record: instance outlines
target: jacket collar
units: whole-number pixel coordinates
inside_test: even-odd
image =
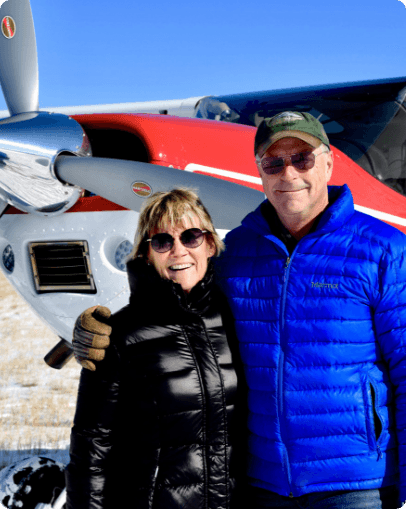
[[[127,270],[131,295],[130,298],[130,304],[135,303],[143,309],[151,307],[156,310],[163,309],[171,309],[178,308],[188,312],[203,313],[208,307],[211,301],[214,284],[214,270],[212,262],[210,261],[204,278],[187,294],[182,290],[180,285],[170,280],[161,278],[154,268],[146,263],[145,259],[139,258],[127,262]]]
[[[354,205],[352,195],[350,190],[346,184],[342,186],[328,186],[329,203],[328,207],[321,215],[314,232],[322,234],[336,230],[348,221],[354,213]],[[266,201],[261,203],[257,209],[246,216],[242,221],[242,225],[263,235],[274,235],[270,226],[261,211],[261,208]]]

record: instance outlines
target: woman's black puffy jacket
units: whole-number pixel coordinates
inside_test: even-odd
[[[117,509],[123,507],[127,509],[236,509],[244,506],[240,492],[235,489],[236,479],[241,476],[238,487],[243,488],[245,472],[245,396],[239,387],[237,398],[237,378],[235,369],[239,364],[236,341],[224,298],[213,282],[213,272],[210,266],[204,279],[186,296],[177,284],[160,278],[154,269],[140,259],[128,264],[131,293],[130,304],[112,317],[113,336],[105,359],[94,372],[82,370],[70,450],[71,460],[66,470],[69,509]]]

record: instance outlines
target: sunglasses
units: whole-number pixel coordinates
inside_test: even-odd
[[[260,161],[261,167],[265,174],[270,175],[275,175],[281,172],[287,164],[294,166],[294,168],[300,171],[307,171],[314,167],[316,157],[322,154],[328,152],[326,151],[321,152],[315,155],[312,151],[308,151],[295,154],[289,156],[277,157],[263,157]]]
[[[179,238],[181,243],[187,248],[191,248],[193,249],[198,247],[202,244],[204,239],[205,233],[209,232],[206,230],[201,230],[198,228],[190,228],[182,232]],[[164,253],[169,251],[173,248],[174,244],[174,237],[167,233],[159,233],[154,235],[150,238],[145,241],[147,242],[151,242],[151,246],[153,250],[159,253]]]

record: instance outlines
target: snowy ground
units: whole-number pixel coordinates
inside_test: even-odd
[[[76,403],[76,394],[80,368],[73,359],[62,370],[54,370],[46,365],[42,358],[58,342],[58,338],[43,324],[11,287],[0,271],[0,346],[1,350],[0,361],[0,468],[25,457],[35,454],[41,454],[64,463],[68,461],[69,436]]]

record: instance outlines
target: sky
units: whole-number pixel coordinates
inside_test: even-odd
[[[342,0],[338,1],[266,0],[207,0],[203,2],[157,0],[153,1],[123,0],[31,0],[36,34],[39,66],[40,107],[47,107],[174,99],[204,95],[216,95],[393,77],[406,76],[406,7],[402,0]],[[7,108],[1,96],[0,110]]]

